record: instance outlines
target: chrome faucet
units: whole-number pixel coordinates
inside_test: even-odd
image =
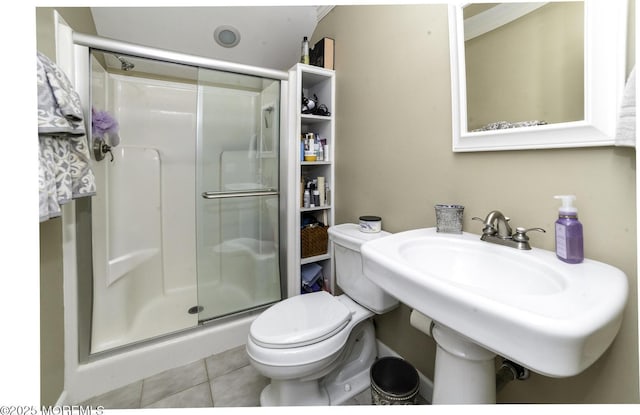
[[[506,246],[508,246],[523,250],[530,250],[529,238],[527,232],[532,231],[547,232],[541,228],[531,228],[527,229],[522,227],[516,227],[516,232],[512,234],[512,229],[509,223],[510,218],[504,216],[500,211],[494,210],[489,213],[485,219],[474,217],[471,219],[483,222],[483,226],[481,240]]]

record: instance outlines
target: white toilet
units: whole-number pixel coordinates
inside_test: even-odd
[[[377,233],[363,233],[356,224],[342,224],[328,228],[329,237],[333,244],[337,284],[345,294],[335,297],[324,291],[295,296],[279,302],[263,312],[251,325],[246,348],[252,365],[263,375],[270,378],[271,382],[261,393],[260,402],[262,406],[337,405],[358,394],[369,386],[369,369],[377,356],[377,350],[374,329],[370,316],[387,312],[397,306],[398,301],[381,290],[363,275],[360,247],[364,242],[387,235],[384,231]]]

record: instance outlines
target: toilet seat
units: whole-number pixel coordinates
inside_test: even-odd
[[[305,376],[315,370],[314,368],[322,367],[338,357],[354,326],[372,316],[373,312],[359,305],[344,294],[337,297],[325,292],[317,292],[289,298],[273,306],[288,302],[299,297],[298,301],[304,298],[310,299],[314,297],[329,296],[327,299],[317,301],[322,304],[331,304],[331,307],[340,310],[343,306],[348,310],[349,318],[345,325],[321,336],[324,340],[318,340],[313,343],[302,346],[288,346],[274,347],[269,344],[267,348],[257,343],[254,339],[255,328],[260,329],[260,316],[253,321],[247,341],[246,350],[254,365],[262,368],[260,372],[271,378],[287,377],[286,368],[290,368],[301,376]]]
[[[260,315],[252,324],[250,330],[250,337],[253,342],[262,347],[277,349],[301,347],[315,344],[333,336],[345,328],[351,319],[352,311],[335,297],[324,291],[320,291],[290,298],[274,305]]]

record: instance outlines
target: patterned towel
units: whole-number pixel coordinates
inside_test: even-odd
[[[40,222],[61,215],[61,205],[75,198],[95,195],[95,178],[90,167],[90,156],[86,137],[80,98],[67,77],[49,58],[38,52],[37,75],[38,97],[39,170],[39,206]]]
[[[615,145],[620,146],[635,147],[636,143],[636,93],[635,70],[635,66],[634,66],[625,85],[622,102],[618,117],[616,129]]]

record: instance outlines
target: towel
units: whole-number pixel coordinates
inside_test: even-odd
[[[635,68],[634,66],[625,85],[622,102],[618,118],[615,141],[615,146],[622,146],[635,147],[636,139],[636,101],[635,97],[636,93],[635,82]]]
[[[61,215],[61,205],[79,197],[95,195],[95,178],[90,166],[90,155],[86,137],[81,101],[68,78],[48,57],[38,52],[37,59],[39,162],[39,213],[41,222]]]

